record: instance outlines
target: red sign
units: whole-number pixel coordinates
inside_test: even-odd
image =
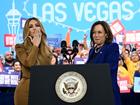
[[[114,36],[115,36],[121,32],[123,32],[125,29],[120,20],[116,19],[118,20],[113,21],[110,26],[111,29]]]
[[[140,43],[140,30],[138,31],[126,31],[125,34],[125,38],[124,43],[127,44],[135,44]]]
[[[15,43],[15,36],[17,35],[13,34],[5,34],[4,37],[4,43],[5,47],[12,47]]]
[[[137,44],[139,42],[140,44],[140,30],[136,30],[138,31],[135,31],[135,36]]]
[[[136,48],[140,50],[140,43],[139,41],[136,45]]]
[[[126,77],[118,77],[118,81],[117,79],[118,83],[118,84],[120,91],[120,93],[130,93],[130,88],[129,90],[128,85],[130,80],[128,76],[124,76]]]

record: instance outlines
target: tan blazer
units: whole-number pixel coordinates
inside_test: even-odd
[[[38,56],[39,50],[39,48],[35,46],[33,46],[29,49],[31,50],[27,50],[25,46],[23,45],[25,44],[18,44],[15,46],[16,54],[18,59],[21,63],[22,73],[22,78],[20,82],[16,88],[14,98],[15,105],[28,105],[28,98],[29,92],[30,76],[30,70],[31,66],[36,65],[37,63]],[[48,56],[44,59],[48,59],[48,62],[47,62],[42,63],[47,65],[50,64],[50,60],[51,62],[50,58],[47,58]]]

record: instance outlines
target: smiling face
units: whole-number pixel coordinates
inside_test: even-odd
[[[92,35],[94,43],[98,45],[101,45],[105,43],[106,37],[105,31],[102,25],[100,24],[96,25],[92,30]]]
[[[17,71],[21,71],[21,66],[20,62],[16,61],[14,64],[14,70]]]
[[[139,57],[138,53],[135,51],[133,52],[132,52],[131,56],[131,60],[134,62],[138,62],[140,58]]]

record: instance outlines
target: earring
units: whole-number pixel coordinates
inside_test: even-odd
[[[109,35],[105,34],[105,37],[108,38],[108,36]]]

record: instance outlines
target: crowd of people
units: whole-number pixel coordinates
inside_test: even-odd
[[[4,54],[4,57],[1,57],[0,61],[2,70],[1,69],[0,76],[3,75],[11,75],[11,73],[14,73],[15,76],[15,72],[17,76],[18,75],[17,85],[19,81],[20,83],[21,73],[21,65],[19,61],[17,60],[16,59],[13,54],[12,52],[8,51]],[[0,84],[0,105],[14,105],[14,98],[13,98],[15,90],[15,86],[9,86],[10,84],[10,82],[8,82],[7,85],[2,86],[2,84]],[[3,83],[2,80],[3,80],[1,77],[1,83]],[[7,81],[9,81],[8,79]]]
[[[20,44],[16,44],[15,49],[16,57],[14,58],[12,53],[10,52],[6,52],[3,59],[1,57],[1,62],[0,62],[3,66],[3,71],[0,72],[6,72],[4,68],[7,67],[12,67],[14,71],[22,73],[19,83],[14,91],[14,104],[17,105],[28,105],[29,86],[30,80],[30,68],[35,65],[53,65],[60,64],[64,65],[69,64],[79,64],[75,62],[76,58],[80,58],[84,61],[80,64],[95,64],[108,63],[110,67],[110,71],[112,82],[113,91],[114,93],[115,105],[139,105],[140,103],[138,100],[140,97],[140,93],[134,91],[135,83],[135,77],[140,77],[140,58],[139,54],[135,48],[132,52],[128,49],[124,45],[121,51],[123,52],[119,53],[119,47],[117,43],[113,43],[113,35],[109,26],[105,21],[98,21],[93,24],[91,28],[90,33],[91,44],[88,48],[87,43],[87,37],[86,33],[83,37],[83,42],[78,44],[76,47],[66,46],[66,47],[63,52],[61,48],[53,48],[49,46],[46,42],[46,40],[47,34],[46,34],[43,26],[40,21],[36,18],[33,17],[28,19],[25,24],[23,32],[23,38],[24,42]],[[120,79],[125,81],[126,79],[127,83],[126,89],[131,90],[126,92],[121,92],[120,85],[118,85],[120,80]],[[1,87],[0,91],[3,92]]]

